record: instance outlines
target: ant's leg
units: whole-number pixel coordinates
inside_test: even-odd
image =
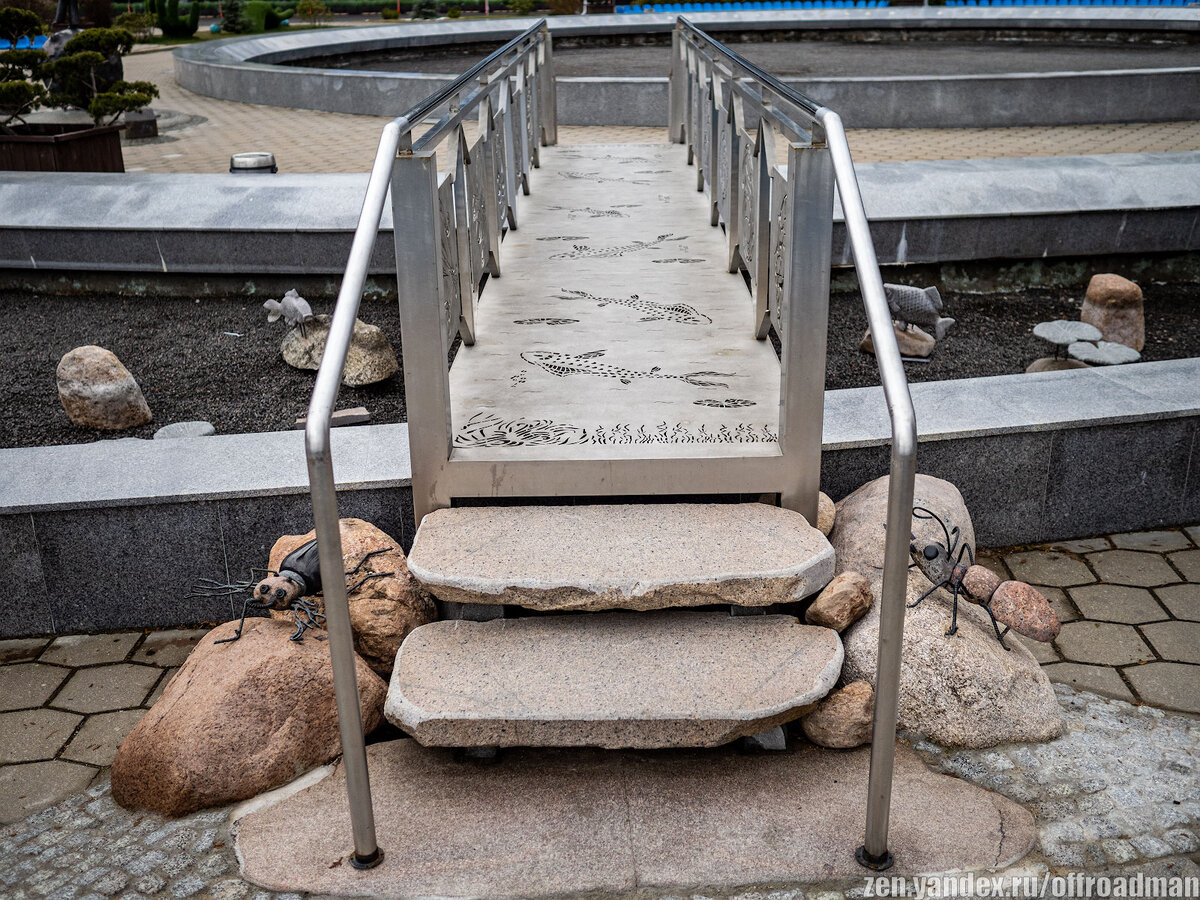
[[[970,545],[964,542],[960,551],[957,562],[961,565],[962,557],[964,552],[968,555],[969,565],[976,565],[975,555]]]
[[[357,573],[367,561],[369,559],[374,556],[391,550],[393,548],[382,548],[370,551],[363,556],[354,568],[346,572],[346,577],[349,577]]]
[[[912,609],[938,589],[949,583],[948,580],[944,580],[932,587],[911,603],[906,606]]]
[[[1004,642],[1004,634],[1001,633],[999,629],[997,621],[988,604],[983,607],[987,611],[989,616],[998,640],[1004,649],[1011,652],[1011,648]],[[1006,627],[1005,634],[1011,629],[1007,628]]]
[[[952,619],[950,627],[945,633],[948,637],[954,635],[957,631],[957,615],[958,607],[959,585],[955,584],[953,592]]]

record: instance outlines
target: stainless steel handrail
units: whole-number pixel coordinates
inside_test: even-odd
[[[331,448],[331,419],[390,183],[393,164],[403,140],[409,140],[410,130],[469,86],[475,87],[480,77],[529,38],[547,31],[543,18],[443,88],[384,127],[372,169],[311,400],[305,432],[306,453],[325,604],[343,760],[347,782],[354,848],[350,861],[355,868],[372,868],[384,858],[376,837],[358,691],[351,626],[349,616]]]
[[[915,415],[861,195],[841,118],[837,113],[793,89],[718,42],[681,15],[676,24],[689,38],[720,55],[735,74],[741,72],[772,92],[819,127],[830,152],[845,225],[866,310],[892,430],[890,468],[875,703],[864,845],[855,853],[860,863],[873,869],[887,869],[893,862],[887,848],[909,554],[917,440]]]

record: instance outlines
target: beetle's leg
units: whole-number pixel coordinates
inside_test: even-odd
[[[228,583],[202,577],[195,582],[192,592],[188,594],[187,598],[194,598],[227,597],[239,592],[252,589],[254,582],[246,582]]]
[[[253,600],[253,595],[244,602],[240,620],[234,635],[229,638],[214,641],[214,644],[226,643],[235,641],[239,639],[241,635],[248,608]]]
[[[347,587],[347,594],[351,594],[369,580],[376,578],[386,577],[395,575],[395,572],[387,572],[383,573],[375,573],[365,576],[353,585]]]
[[[357,573],[362,567],[367,560],[376,555],[382,553],[387,552],[393,548],[380,548],[368,552],[362,557],[354,568],[346,572],[346,577],[349,577]]]
[[[998,640],[1005,650],[1011,652],[1011,648],[1004,642],[1004,635],[1000,632],[996,618],[990,609],[990,605],[985,605],[984,608],[987,611],[989,616]],[[1006,628],[1006,634],[1008,629]]]
[[[911,603],[906,605],[908,608],[912,608],[916,606],[935,591],[940,588],[949,583],[948,580],[944,580],[936,584]]]

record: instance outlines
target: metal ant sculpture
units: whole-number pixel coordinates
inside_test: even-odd
[[[1005,650],[1012,650],[1003,639],[1009,628],[1037,641],[1048,642],[1058,635],[1060,624],[1046,598],[1030,585],[1015,581],[1001,581],[997,575],[987,568],[976,564],[974,550],[963,538],[958,527],[950,529],[938,515],[925,507],[913,507],[914,518],[935,520],[944,532],[945,545],[933,540],[919,548],[914,534],[909,550],[917,567],[934,585],[908,606],[913,608],[941,587],[952,589],[952,621],[945,635],[950,636],[957,632],[958,601],[960,593],[987,612],[998,640]],[[1007,626],[1003,634],[998,626],[1000,621]]]
[[[248,610],[291,610],[295,615],[296,630],[289,640],[301,643],[305,631],[323,627],[326,618],[315,602],[305,598],[322,592],[317,541],[313,539],[300,546],[283,559],[278,570],[251,568],[250,573],[263,572],[268,576],[258,581],[224,583],[211,579],[200,579],[190,597],[231,596],[236,593],[247,590],[251,592],[244,602],[239,624],[233,636],[213,643],[233,642],[240,638]],[[347,578],[357,574],[367,560],[390,548],[382,548],[365,553],[354,568],[345,573]],[[368,574],[347,589],[348,595],[369,580],[394,575],[394,572]]]

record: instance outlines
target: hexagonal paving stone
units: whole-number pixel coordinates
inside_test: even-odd
[[[154,690],[146,700],[143,705],[148,708],[153,706],[161,697],[175,675],[178,671],[178,667],[167,670],[156,686]]]
[[[1187,583],[1156,588],[1155,592],[1160,600],[1176,618],[1185,620],[1200,621],[1200,584]]]
[[[120,744],[144,714],[145,710],[137,709],[91,715],[63,751],[61,758],[101,766],[110,766]]]
[[[0,767],[0,824],[8,824],[22,820],[33,812],[86,789],[96,777],[97,770],[89,766],[57,760]]]
[[[1069,553],[1082,554],[1107,549],[1111,549],[1112,545],[1106,537],[1089,538],[1057,542],[1049,545],[1050,549],[1065,551]]]
[[[83,717],[79,715],[43,708],[0,714],[0,764],[20,763],[51,759],[68,740]]]
[[[1116,547],[1121,549],[1142,550],[1156,552],[1162,552],[1191,548],[1191,543],[1184,533],[1174,530],[1156,530],[1112,535],[1111,540]]]
[[[18,662],[35,660],[50,639],[46,638],[14,638],[12,639],[0,640],[0,665]]]
[[[74,667],[123,661],[141,636],[141,632],[125,632],[113,634],[84,634],[66,635],[56,638],[48,649],[43,653],[40,661]]]
[[[1063,553],[1047,550],[1034,550],[1010,554],[1004,557],[1005,562],[1012,574],[1013,578],[1032,584],[1055,586],[1067,586],[1084,584],[1094,582],[1096,577],[1081,560]]]
[[[1069,595],[1086,619],[1135,624],[1158,621],[1168,618],[1167,614],[1148,589],[1106,584],[1095,584],[1069,589]]]
[[[153,667],[123,663],[77,670],[55,699],[55,706],[74,711],[90,713],[135,707],[140,706],[161,675],[161,670]]]
[[[1144,701],[1157,706],[1200,714],[1200,667],[1172,662],[1154,662],[1146,665],[1130,667],[1123,672]]]
[[[208,631],[208,629],[179,629],[153,632],[147,635],[132,657],[134,661],[145,662],[164,667],[173,667],[182,665],[195,646]]]
[[[1138,586],[1155,586],[1177,582],[1179,577],[1159,554],[1132,550],[1113,550],[1089,554],[1088,559],[1102,581],[1114,584]]]
[[[1184,531],[1196,545],[1200,546],[1200,525],[1194,525],[1184,528]]]
[[[1051,681],[1057,683],[1068,684],[1078,689],[1133,702],[1134,697],[1116,670],[1108,666],[1087,665],[1063,662],[1044,666],[1044,670]]]
[[[1200,550],[1186,550],[1170,554],[1169,559],[1183,575],[1187,581],[1200,584]],[[1178,579],[1173,577],[1173,581]]]
[[[1069,599],[1063,589],[1044,585],[1033,585],[1049,602],[1060,622],[1074,621],[1081,618]]]
[[[36,663],[22,663],[0,667],[0,710],[13,710],[40,706],[45,703],[71,672],[67,669]]]
[[[1039,642],[1010,631],[1006,636],[1006,642],[1016,641],[1030,651],[1036,661],[1040,664],[1054,663],[1059,662],[1061,658],[1050,643]]]
[[[1084,620],[1063,625],[1055,644],[1066,660],[1112,666],[1126,665],[1153,659],[1153,655],[1132,626],[1094,622]]]
[[[1143,626],[1142,633],[1160,656],[1166,660],[1191,663],[1200,663],[1200,622],[1167,621]]]

